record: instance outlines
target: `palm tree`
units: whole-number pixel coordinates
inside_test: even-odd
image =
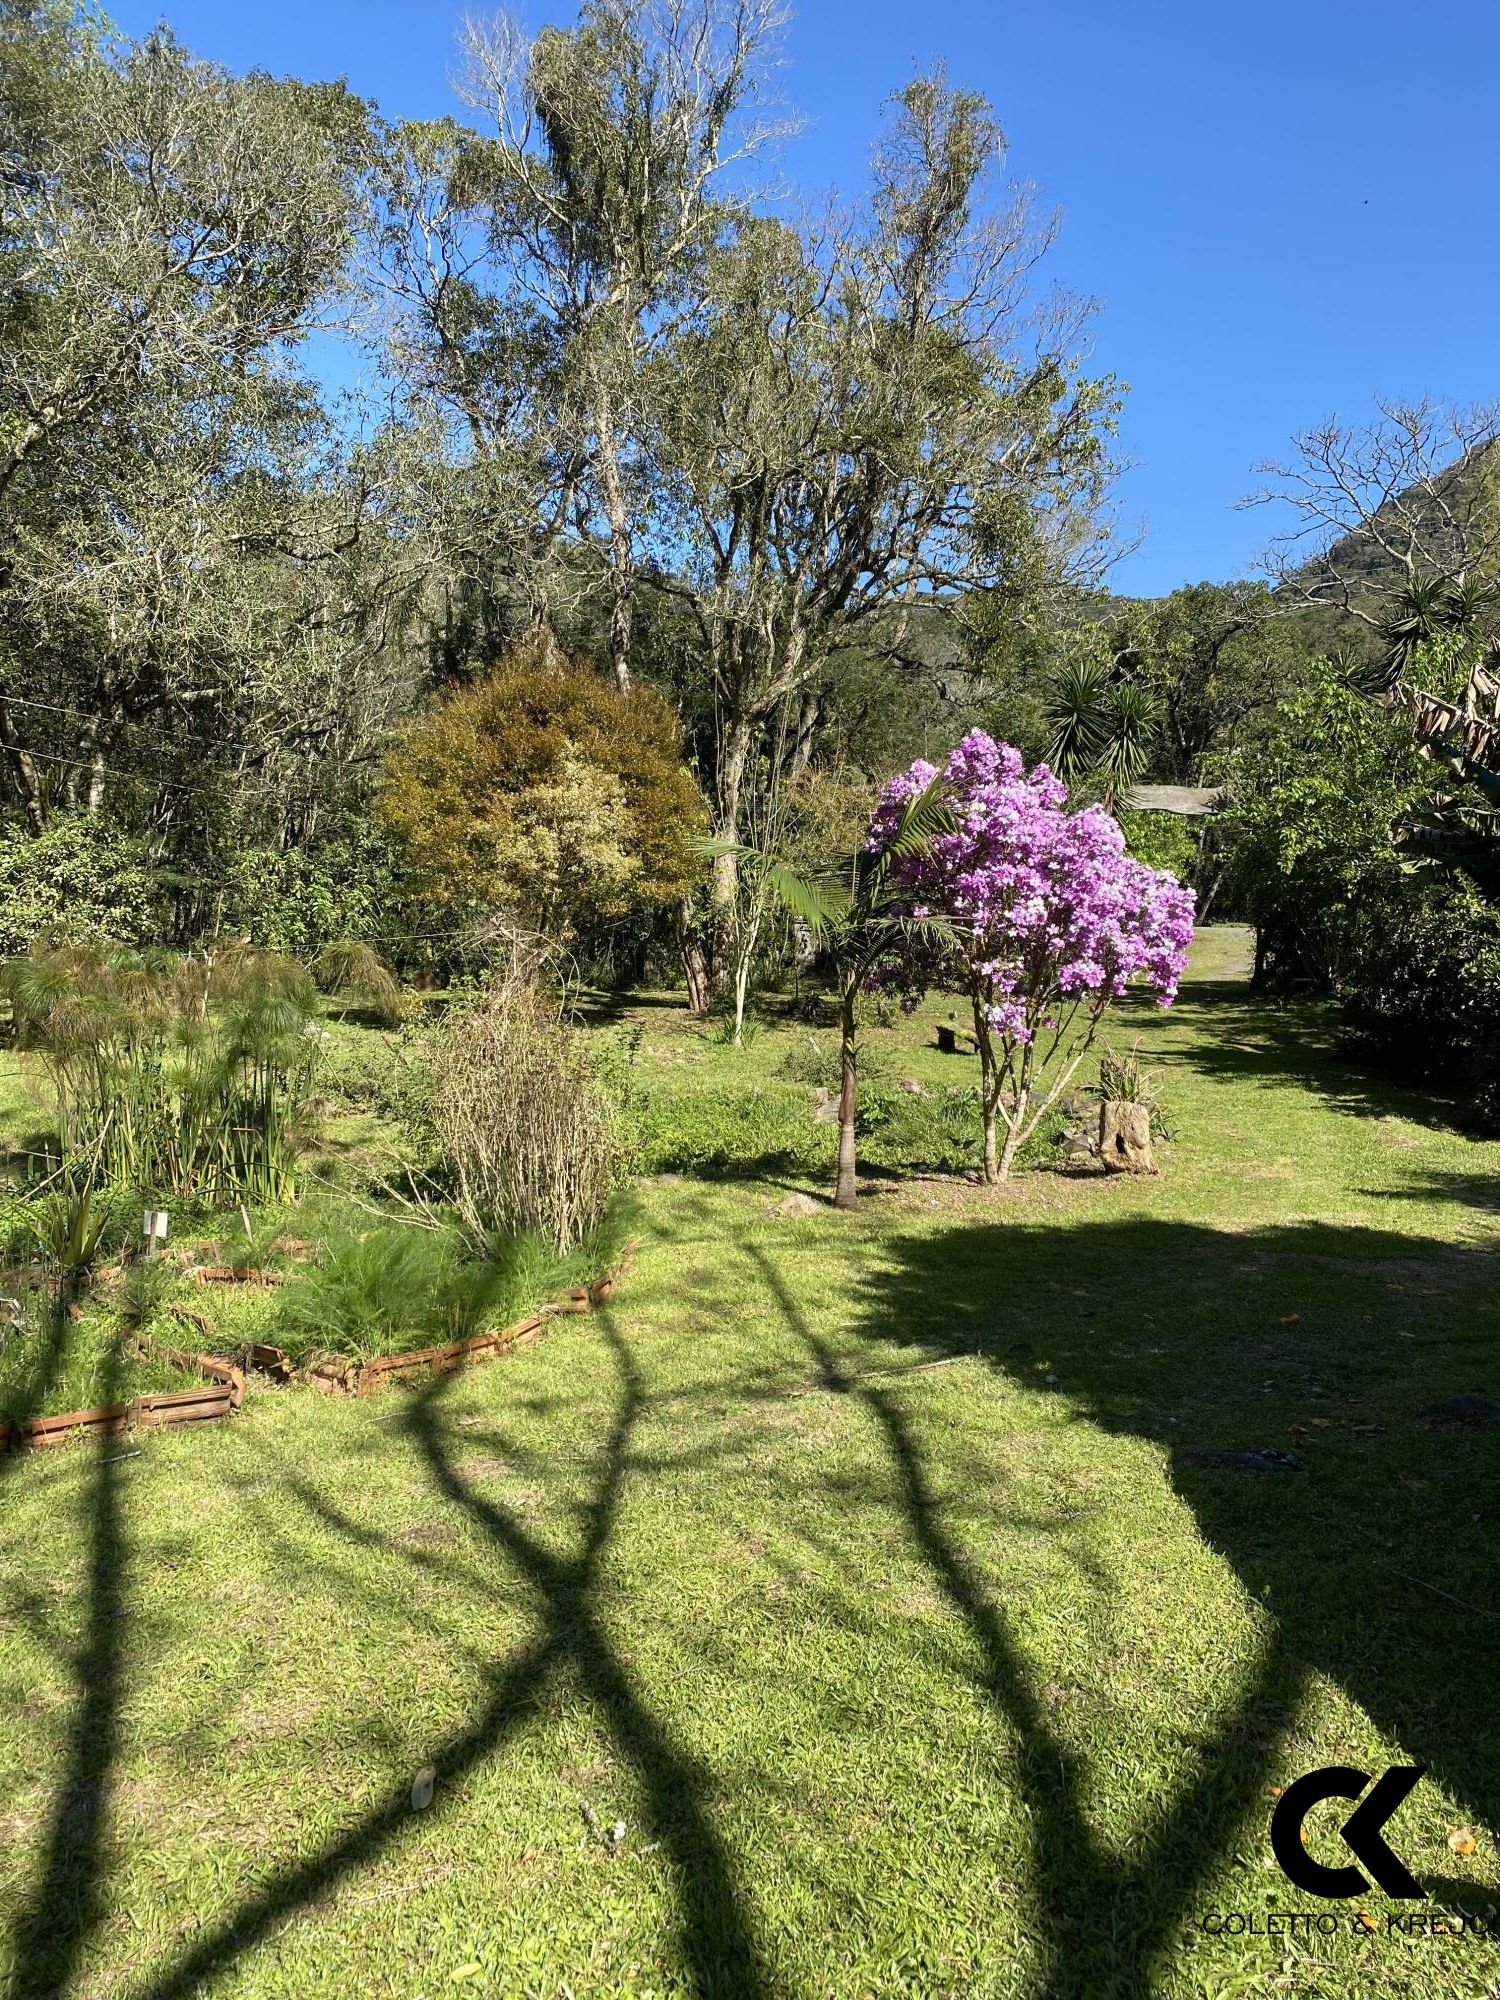
[[[834,1206],[847,1210],[857,1205],[857,1180],[858,1000],[879,962],[918,937],[939,944],[954,931],[951,920],[934,916],[916,918],[903,911],[891,874],[891,862],[922,853],[934,837],[951,825],[951,815],[937,795],[941,780],[937,780],[903,805],[890,839],[877,854],[861,848],[835,874],[803,874],[779,857],[741,845],[735,850],[766,892],[805,925],[833,970],[837,994],[840,1032],[840,1067],[838,1159]]]

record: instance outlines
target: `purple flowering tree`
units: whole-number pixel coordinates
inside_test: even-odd
[[[1171,876],[1127,857],[1121,827],[1099,806],[1065,812],[1066,789],[1043,764],[1027,773],[1017,750],[974,730],[952,751],[942,772],[923,759],[889,782],[871,820],[869,847],[884,853],[908,801],[935,785],[951,825],[918,852],[891,856],[891,881],[911,917],[942,916],[951,927],[939,940],[913,931],[911,944],[888,962],[882,975],[914,1004],[930,986],[962,991],[970,999],[980,1060],[986,1181],[1006,1179],[1016,1154],[1072,1079],[1108,1008],[1133,981],[1153,991],[1162,1007],[1173,1001],[1193,932],[1194,897]]]

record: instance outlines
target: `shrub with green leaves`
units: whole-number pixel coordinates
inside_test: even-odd
[[[162,934],[166,916],[166,891],[161,876],[148,864],[144,838],[124,833],[101,817],[80,813],[59,813],[39,835],[29,835],[16,830],[0,830],[0,955],[21,954],[60,924],[141,944]]]
[[[320,991],[333,998],[345,1014],[357,1010],[370,1016],[377,1024],[392,1027],[399,1024],[404,1006],[400,987],[374,947],[358,939],[341,938],[324,947],[312,960],[309,970]]]
[[[653,1089],[645,1094],[633,1120],[637,1163],[642,1172],[678,1171],[725,1178],[827,1168],[833,1157],[833,1126],[814,1126],[806,1091],[770,1084],[706,1092]]]
[[[1198,850],[1198,822],[1178,814],[1163,811],[1119,809],[1116,816],[1125,835],[1128,854],[1150,867],[1170,872],[1183,881],[1192,881]]]
[[[1364,911],[1357,947],[1345,984],[1345,1007],[1356,1044],[1399,1075],[1463,1092],[1477,1125],[1500,1130],[1500,912],[1470,888],[1408,880],[1401,895],[1388,897]]]
[[[324,1242],[317,1262],[305,1268],[277,1294],[277,1337],[297,1359],[316,1352],[354,1357],[381,1354],[476,1333],[498,1279],[500,1269],[466,1256],[455,1232],[405,1224],[388,1224],[364,1231],[335,1230]]]

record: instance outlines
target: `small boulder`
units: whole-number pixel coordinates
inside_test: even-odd
[[[1488,1427],[1500,1425],[1500,1404],[1477,1393],[1463,1392],[1423,1406],[1422,1414],[1432,1421],[1461,1424],[1472,1427]]]
[[[1173,1455],[1175,1460],[1194,1465],[1255,1472],[1298,1471],[1302,1469],[1301,1462],[1290,1452],[1278,1448],[1261,1447],[1245,1449],[1199,1448],[1178,1450]]]
[[[799,1192],[795,1192],[786,1196],[777,1206],[777,1211],[783,1215],[799,1217],[815,1216],[821,1212],[821,1204],[809,1195]]]

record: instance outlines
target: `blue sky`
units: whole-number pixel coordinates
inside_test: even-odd
[[[1162,0],[989,0],[806,0],[789,27],[783,91],[807,122],[783,164],[800,185],[858,191],[881,99],[919,66],[941,57],[953,78],[990,96],[1011,142],[1011,166],[1061,207],[1064,229],[1050,268],[1064,282],[1099,299],[1092,364],[1130,383],[1120,442],[1132,465],[1121,490],[1126,515],[1146,523],[1146,540],[1115,570],[1114,587],[1146,594],[1249,570],[1274,525],[1264,510],[1236,511],[1260,461],[1283,451],[1292,430],[1333,413],[1357,419],[1375,393],[1484,401],[1500,393],[1500,263],[1497,259],[1493,87],[1500,55],[1500,8],[1491,0],[1438,0],[1424,8],[1385,0]],[[459,6],[439,0],[262,0],[258,6],[177,0],[166,15],[187,45],[228,65],[344,77],[391,116],[436,115],[455,108],[448,85]],[[117,4],[109,11],[132,34],[153,24],[160,7]],[[528,24],[572,18],[569,8],[522,6]]]

